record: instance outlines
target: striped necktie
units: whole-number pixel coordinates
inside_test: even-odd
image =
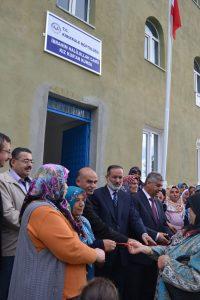
[[[118,202],[118,198],[117,191],[114,191],[113,194],[113,198],[112,198],[114,206],[117,207]]]

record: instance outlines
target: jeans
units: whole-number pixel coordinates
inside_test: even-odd
[[[0,276],[0,300],[7,300],[9,288],[12,271],[14,260],[14,256],[4,256],[1,261]]]

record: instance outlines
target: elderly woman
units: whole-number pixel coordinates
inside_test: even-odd
[[[160,275],[158,281],[156,299],[161,300],[200,300],[200,195],[194,194],[196,195],[191,196],[189,200],[190,209],[189,213],[190,225],[173,236],[170,246],[158,246],[152,247],[144,246],[141,244],[136,243],[129,247],[129,251],[131,254],[144,253],[148,255],[153,259],[158,260],[158,266],[160,270]]]
[[[99,248],[104,250],[107,252],[113,251],[115,249],[116,245],[115,241],[105,239],[103,240],[96,240],[92,231],[91,225],[90,224],[88,220],[83,216],[82,216],[85,205],[85,203],[87,196],[84,190],[78,187],[74,186],[69,186],[65,198],[69,204],[71,209],[72,216],[73,216],[75,221],[82,229],[83,234],[81,235],[80,236],[81,241],[93,248]],[[90,264],[87,269],[88,271],[87,279],[89,280],[93,278],[94,277],[94,273],[93,266]]]
[[[169,192],[169,198],[166,199],[166,210],[165,212],[168,222],[173,225],[176,230],[179,230],[183,228],[184,224],[185,211],[185,207],[181,197],[180,196],[179,190],[177,186],[172,186],[172,187]]]
[[[92,249],[80,241],[79,236],[84,234],[82,228],[74,220],[70,212],[68,202],[64,199],[67,189],[66,183],[68,175],[68,170],[60,165],[48,164],[41,167],[33,180],[29,190],[21,211],[21,225],[17,249],[8,297],[9,300],[17,299],[24,300],[52,300],[71,299],[79,295],[82,287],[86,284],[86,264],[94,263],[95,261],[104,262],[104,252],[100,249]]]

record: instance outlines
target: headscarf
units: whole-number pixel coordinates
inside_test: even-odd
[[[88,245],[90,245],[94,242],[95,238],[92,231],[90,224],[88,220],[82,216],[78,216],[74,217],[75,221],[81,229],[82,233],[82,234],[80,237],[81,241]],[[69,204],[71,208],[71,211],[73,211],[73,208],[77,198],[77,196],[82,195],[84,196],[84,201],[86,201],[87,196],[85,191],[83,189],[76,186],[69,186],[65,198]]]
[[[129,175],[124,177],[123,178],[123,183],[122,190],[126,192],[130,192],[130,185],[135,182],[136,179],[138,181],[136,177],[134,176],[136,175]],[[138,183],[139,185],[139,182]]]
[[[189,207],[192,209],[196,216],[194,225],[188,225],[192,228],[190,229],[198,229],[200,232],[200,194],[198,193],[193,195],[188,199]]]
[[[67,195],[66,193],[65,198],[69,204],[71,208],[71,212],[73,209],[74,205],[76,201],[77,196],[81,194],[84,196],[84,200],[86,200],[87,195],[86,195],[85,191],[81,188],[74,186],[69,186],[67,191]]]
[[[188,188],[187,184],[184,182],[179,182],[177,185],[177,186],[179,189],[179,190],[183,188],[185,186],[187,188]]]
[[[71,224],[75,231],[79,234],[81,232],[80,228],[76,223],[73,218],[70,211],[70,207],[67,201],[64,197],[69,170],[64,167],[60,165],[52,164],[46,164],[41,166],[35,175],[32,181],[28,192],[25,198],[20,214],[20,220],[26,208],[32,201],[36,200],[40,200],[48,202],[57,208],[66,218]]]
[[[181,196],[182,201],[185,207],[186,210],[188,207],[188,200],[190,196],[189,193],[189,189],[185,189],[187,190],[184,190]]]
[[[180,213],[182,212],[184,216],[185,212],[185,206],[181,197],[179,195],[179,199],[175,202],[170,199],[170,191],[173,189],[175,189],[179,191],[179,190],[178,186],[172,186],[170,189],[169,193],[169,197],[167,197],[166,201],[167,207],[167,211],[175,212]]]

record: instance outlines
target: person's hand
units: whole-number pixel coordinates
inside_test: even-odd
[[[167,224],[171,231],[175,234],[177,231],[177,230],[171,223],[167,222]]]
[[[104,239],[103,241],[104,247],[105,252],[109,252],[114,250],[116,247],[116,242],[108,239]]]
[[[152,248],[143,245],[143,244],[136,240],[132,239],[128,239],[128,250],[130,254],[134,254],[143,253],[147,254],[148,252],[150,255],[151,249]]]
[[[96,248],[95,249],[97,255],[96,262],[100,263],[104,263],[105,261],[105,253],[102,249]]]
[[[152,246],[156,246],[157,245],[155,241],[146,233],[143,233],[142,235],[142,239],[145,245]]]
[[[129,253],[134,255],[135,254],[143,253],[149,255],[153,252],[152,251],[150,247],[143,245],[140,243],[140,245],[137,244],[133,245],[133,243],[129,243],[131,244],[128,244],[128,249]]]
[[[158,244],[163,245],[168,245],[170,242],[169,235],[165,233],[161,232],[159,232],[158,235],[157,240]]]
[[[170,257],[167,255],[163,255],[158,258],[158,262],[157,262],[159,270],[163,270],[167,263],[168,261],[169,263]]]
[[[138,247],[143,246],[141,245],[143,244],[138,241],[134,239],[129,238],[127,242],[129,246],[136,247]]]

